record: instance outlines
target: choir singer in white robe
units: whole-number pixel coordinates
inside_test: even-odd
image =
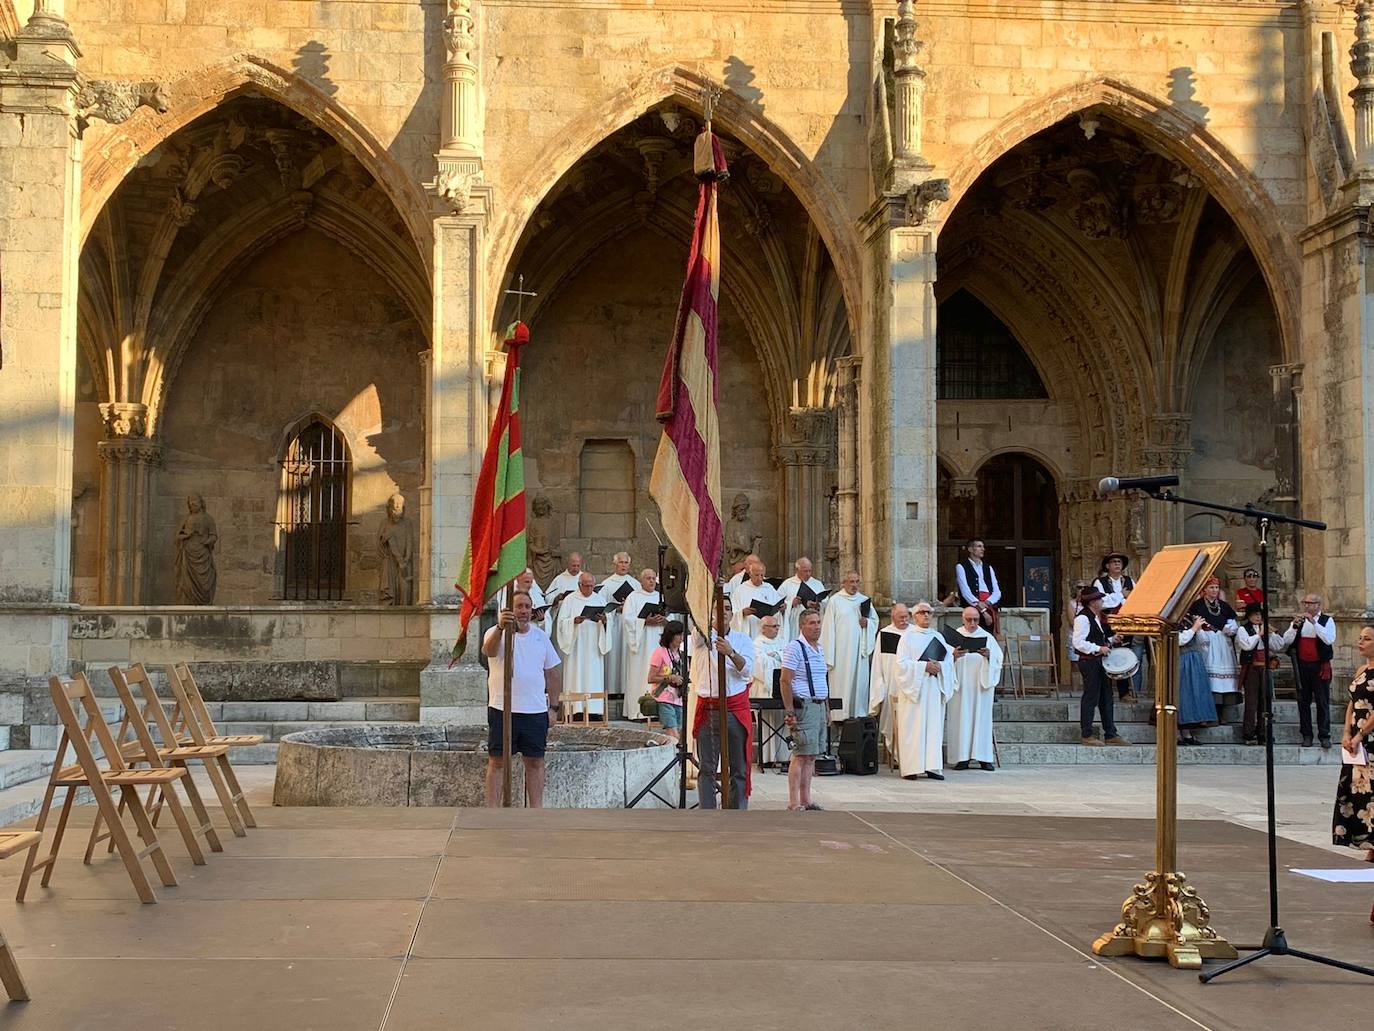
[[[584,616],[582,612],[589,607],[604,607],[604,600],[595,590],[595,580],[591,573],[583,572],[579,578],[577,592],[565,598],[560,608],[558,623],[558,637],[560,648],[565,655],[563,693],[570,710],[605,717],[605,697],[576,700],[569,698],[570,694],[605,694],[605,657],[609,649],[604,612],[596,616]]]
[[[753,680],[750,689],[750,698],[770,699],[774,697],[773,688],[775,671],[780,670],[783,652],[788,642],[780,633],[778,613],[761,619],[759,634],[754,640]],[[759,740],[767,738],[769,742],[763,747],[762,762],[782,762],[788,758],[786,736],[782,731],[784,722],[782,709],[763,709],[760,713],[762,727]]]
[[[545,615],[544,628],[553,641],[561,657],[566,658],[559,643],[558,625],[559,621],[559,600],[561,595],[571,595],[577,593],[579,580],[583,567],[583,557],[580,553],[574,552],[567,557],[565,569],[554,577],[544,591],[544,596],[549,607]]]
[[[821,647],[827,662],[830,696],[842,699],[839,719],[865,715],[869,713],[869,665],[877,634],[877,620],[870,599],[858,592],[859,576],[857,572],[849,572],[843,577],[841,591],[831,594],[826,601],[822,617]]]
[[[731,597],[733,610],[732,629],[742,632],[752,639],[758,636],[760,627],[760,613],[755,609],[756,605],[775,605],[781,600],[778,591],[763,578],[767,570],[762,560],[751,556],[746,567],[746,579],[736,587]]]
[[[914,610],[915,627],[901,640],[897,651],[898,701],[894,716],[900,770],[904,779],[914,780],[923,773],[931,780],[943,780],[943,748],[945,703],[955,690],[953,649],[948,646],[942,634],[931,627],[933,610],[929,603],[921,601]]]
[[[878,632],[877,643],[872,659],[869,698],[870,703],[869,714],[879,718],[879,731],[890,756],[895,756],[894,714],[898,695],[897,651],[901,641],[912,629],[910,611],[905,604],[895,603],[891,610],[891,622]]]
[[[658,646],[666,617],[660,614],[654,614],[642,619],[638,615],[646,606],[662,604],[661,593],[656,589],[657,575],[653,569],[641,570],[638,588],[626,598],[621,615],[623,651],[622,661],[625,718],[635,720],[645,719],[639,707],[639,698],[648,690],[647,679],[652,654]]]
[[[979,764],[983,770],[993,771],[995,755],[992,720],[995,688],[1000,679],[1003,656],[997,641],[980,626],[980,611],[971,605],[962,611],[962,626],[946,631],[946,640],[954,649],[954,667],[957,687],[955,695],[947,709],[947,738],[948,758],[957,770],[968,770],[972,762]]]
[[[826,589],[823,583],[812,575],[813,565],[808,557],[803,556],[794,562],[794,575],[783,581],[779,588],[779,594],[785,602],[783,623],[781,628],[783,636],[789,641],[799,636],[799,625],[801,614],[808,609],[819,612],[821,607],[821,601],[811,599],[824,594]]]
[[[627,687],[624,674],[623,611],[619,608],[608,608],[605,622],[609,648],[604,665],[605,689],[608,694],[624,693],[624,716],[629,719],[631,708],[638,709],[637,699],[643,692],[643,683],[638,683]],[[613,556],[613,573],[596,588],[608,606],[623,606],[623,599],[617,601],[616,594],[627,595],[638,586],[636,579],[630,575],[631,557],[627,552],[620,552]],[[635,697],[632,703],[631,694]]]

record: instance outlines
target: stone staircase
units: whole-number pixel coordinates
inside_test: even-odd
[[[1005,765],[1109,765],[1154,764],[1156,729],[1148,723],[1153,707],[1148,701],[1124,706],[1118,701],[1114,713],[1120,734],[1133,743],[1133,747],[1084,747],[1080,742],[1078,695],[1063,692],[1057,700],[1042,695],[1024,698],[1000,697],[994,706],[994,725],[1000,760]],[[1265,748],[1242,744],[1241,705],[1226,705],[1219,708],[1222,725],[1193,731],[1200,745],[1178,747],[1179,764],[1263,765]],[[1344,703],[1332,702],[1334,748],[1301,747],[1296,701],[1280,697],[1275,703],[1275,762],[1279,765],[1340,765],[1339,724],[1344,712]]]

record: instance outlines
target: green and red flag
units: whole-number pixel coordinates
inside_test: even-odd
[[[521,348],[529,342],[529,328],[518,320],[508,329],[505,344],[507,360],[499,407],[493,422],[475,491],[470,526],[470,539],[456,586],[462,597],[459,634],[453,650],[453,662],[462,656],[466,648],[469,622],[485,607],[488,601],[523,572],[527,565],[526,507],[519,421],[520,369]]]

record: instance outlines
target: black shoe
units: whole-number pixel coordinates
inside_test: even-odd
[[[1301,742],[1301,747],[1312,747],[1314,742],[1311,735],[1303,735]]]
[[[1320,747],[1323,749],[1330,749],[1332,746],[1332,739],[1329,737],[1323,737],[1319,739]]]
[[[1243,744],[1247,746],[1254,746],[1260,744],[1259,738],[1251,737],[1247,737],[1243,739]]]
[[[934,771],[927,771],[926,776],[930,779],[940,781],[945,780],[945,776],[943,773]]]
[[[1194,737],[1183,737],[1179,739],[1178,745],[1183,746],[1195,746],[1199,743]]]
[[[959,770],[968,770],[970,765],[968,761],[961,761],[955,765],[954,769]]]
[[[908,781],[916,781],[919,775],[914,774],[910,775],[904,775],[901,779]]]
[[[983,771],[994,771],[996,766],[992,763],[987,762],[983,762],[980,764]]]

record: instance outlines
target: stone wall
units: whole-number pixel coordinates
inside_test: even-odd
[[[157,475],[149,538],[151,603],[175,602],[175,533],[186,513],[186,494],[201,493],[219,531],[217,604],[261,604],[278,596],[275,573],[280,463],[289,428],[308,414],[320,413],[340,428],[348,440],[353,468],[345,599],[375,602],[378,579],[376,536],[390,494],[401,491],[412,519],[417,519],[423,439],[423,400],[420,358],[425,336],[397,295],[357,257],[329,238],[308,229],[288,237],[251,262],[211,307],[187,351],[170,396],[164,427],[165,465]]]

